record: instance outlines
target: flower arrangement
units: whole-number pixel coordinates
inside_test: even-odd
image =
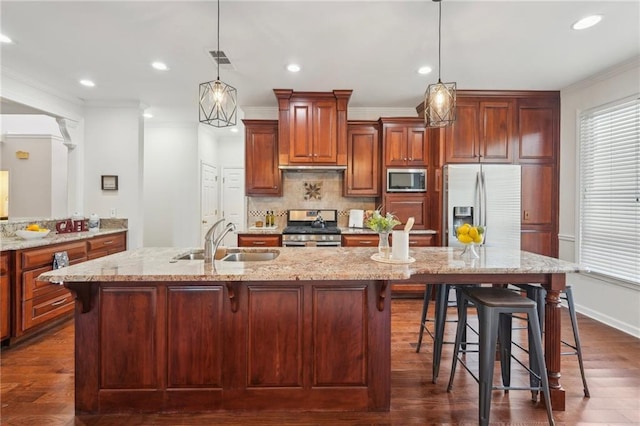
[[[373,211],[373,213],[370,218],[366,222],[366,226],[376,232],[381,233],[389,233],[397,225],[401,223],[396,216],[389,212],[384,215],[380,214],[380,209],[378,209]]]

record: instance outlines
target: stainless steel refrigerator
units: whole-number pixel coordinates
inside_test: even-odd
[[[486,230],[484,245],[491,247],[498,247],[520,249],[521,175],[520,165],[501,165],[465,164],[463,165],[444,165],[444,198],[443,227],[444,243],[449,246],[463,246],[456,239],[455,228],[464,223],[484,226]]]

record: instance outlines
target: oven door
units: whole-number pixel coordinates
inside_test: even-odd
[[[282,243],[283,247],[340,247],[342,242],[338,241],[283,241]]]

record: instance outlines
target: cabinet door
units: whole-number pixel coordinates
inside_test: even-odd
[[[446,137],[446,163],[477,163],[479,159],[479,155],[480,149],[479,145],[480,141],[478,133],[479,129],[479,106],[478,102],[474,101],[459,99],[456,108],[456,120],[452,125],[446,128],[445,139]]]
[[[384,131],[384,140],[385,162],[385,166],[402,166],[406,165],[407,157],[407,129],[404,127],[386,127]]]
[[[238,234],[238,247],[277,247],[281,246],[281,235],[270,235],[248,234]]]
[[[380,195],[380,170],[378,134],[377,126],[373,125],[355,125],[349,127],[347,140],[348,148],[348,162],[347,169],[345,173],[345,196],[376,196]]]
[[[377,234],[354,234],[352,235],[342,235],[342,246],[349,247],[378,247],[379,238]]]
[[[511,163],[513,158],[512,149],[512,144],[514,124],[514,109],[512,101],[504,100],[506,101],[484,101],[480,103],[480,118],[479,122],[481,131],[481,138],[479,146],[480,150],[480,161],[490,163]]]
[[[312,146],[313,162],[326,163],[336,163],[337,159],[337,107],[335,101],[316,101],[313,105],[313,114],[312,118],[313,128],[313,141]]]
[[[406,164],[409,166],[427,166],[429,157],[428,148],[428,141],[426,128],[407,128],[407,159]]]
[[[9,256],[8,252],[2,252],[0,259],[0,340],[10,337],[11,299],[9,275]]]
[[[401,225],[404,225],[409,217],[414,217],[415,221],[414,226],[415,229],[428,229],[430,226],[428,212],[428,199],[424,194],[414,195],[402,195],[390,194],[385,196],[385,202],[384,204],[386,212],[392,212],[401,221]],[[395,228],[400,229],[400,225]]]
[[[520,163],[537,162],[555,163],[558,150],[559,138],[559,110],[558,101],[554,99],[521,99],[518,104],[518,123],[519,123],[517,135],[518,147],[518,159]]]
[[[255,196],[274,195],[278,196],[282,194],[281,179],[281,172],[278,168],[277,121],[245,120],[246,136],[245,171],[246,177],[245,181],[246,189],[246,194]]]
[[[293,163],[308,163],[313,162],[313,135],[314,131],[313,120],[313,102],[297,101],[299,102],[292,102],[290,108],[290,118],[289,161]]]

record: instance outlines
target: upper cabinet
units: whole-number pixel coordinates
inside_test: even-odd
[[[383,149],[384,163],[386,167],[409,166],[427,166],[429,157],[427,129],[426,130],[422,118],[381,118],[383,133]]]
[[[487,100],[471,97],[467,98],[459,97],[457,101],[456,120],[445,132],[446,163],[513,163],[513,145],[515,125],[514,99],[495,99]]]
[[[279,112],[278,129],[278,161],[280,165],[302,165],[307,164],[330,165],[347,165],[347,106],[352,90],[335,90],[331,92],[297,92],[287,89],[273,89],[278,101]]]
[[[246,195],[253,196],[278,196],[282,195],[281,177],[282,173],[278,167],[278,120],[243,120],[245,127],[245,176]]]
[[[347,168],[345,172],[343,195],[347,196],[380,196],[380,164],[378,124],[377,121],[355,121],[349,123],[348,127],[347,144]]]

